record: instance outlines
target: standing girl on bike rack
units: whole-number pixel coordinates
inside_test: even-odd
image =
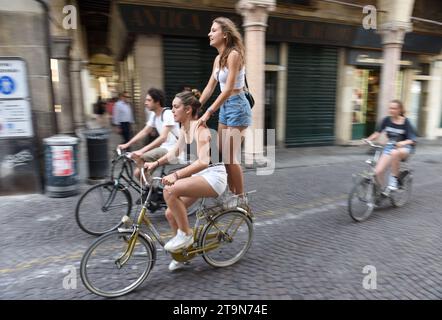
[[[217,197],[225,191],[227,184],[227,174],[223,163],[211,164],[210,149],[210,143],[211,135],[209,130],[204,124],[200,124],[196,119],[201,105],[199,101],[200,93],[195,89],[178,93],[173,101],[173,112],[175,120],[181,123],[180,135],[176,145],[170,152],[155,162],[145,163],[145,167],[150,171],[173,160],[184,150],[187,154],[187,159],[191,159],[191,151],[196,151],[195,160],[190,165],[175,172],[163,178],[164,190],[164,197],[167,204],[166,217],[175,236],[164,245],[165,250],[172,252],[185,248],[193,244],[193,233],[188,221],[186,209],[199,198]],[[179,263],[173,260],[168,269],[172,269]]]
[[[210,46],[215,47],[218,51],[219,55],[215,58],[213,65],[213,71],[203,92],[200,99],[201,104],[205,104],[212,94],[218,82],[220,83],[220,87],[221,93],[198,121],[205,123],[220,108],[218,128],[219,147],[223,154],[223,159],[226,164],[226,168],[228,175],[228,183],[230,191],[242,198],[244,191],[244,178],[240,163],[241,145],[242,138],[247,127],[251,125],[252,119],[251,107],[245,95],[244,89],[245,85],[245,52],[242,38],[234,23],[230,19],[223,17],[214,18],[209,34]]]
[[[389,141],[385,147],[381,156],[376,166],[375,172],[377,181],[382,187],[386,169],[391,165],[391,173],[388,186],[389,190],[397,190],[398,186],[398,178],[400,166],[400,162],[408,158],[409,154],[413,152],[416,138],[415,132],[408,118],[405,117],[405,111],[402,102],[398,100],[392,100],[389,105],[389,110],[390,116],[385,117],[380,125],[374,133],[367,138],[368,141],[376,140],[382,132],[386,133]]]

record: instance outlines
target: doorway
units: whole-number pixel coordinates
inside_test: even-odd
[[[277,107],[276,103],[277,89],[277,77],[278,73],[275,71],[266,71],[265,74],[265,116],[264,129],[276,129],[276,117]],[[267,134],[265,131],[264,136],[264,143],[267,147]],[[276,136],[276,130],[275,133]]]
[[[371,134],[375,129],[376,125],[377,105],[380,83],[380,69],[361,69],[357,68],[354,73],[354,86],[352,94],[352,140],[361,139]]]

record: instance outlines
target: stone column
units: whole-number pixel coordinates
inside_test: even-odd
[[[56,59],[58,64],[58,82],[53,77],[54,99],[54,105],[61,106],[60,109],[56,110],[56,115],[59,133],[70,134],[74,134],[74,115],[71,96],[71,84],[70,61],[69,50],[70,52],[71,39],[63,37],[52,37],[52,59]]]
[[[285,147],[286,129],[286,120],[287,88],[288,60],[288,54],[289,50],[288,43],[281,43],[280,48],[280,53],[279,57],[281,70],[278,72],[277,89],[277,119],[276,123],[277,127],[276,134],[277,135],[276,140],[278,147]]]
[[[74,128],[77,129],[85,127],[85,117],[83,92],[81,74],[83,63],[81,60],[76,59],[71,61],[71,70],[70,70],[72,86],[72,98],[73,112]]]
[[[401,59],[401,51],[405,34],[407,32],[411,32],[411,24],[409,23],[391,22],[393,23],[387,23],[381,26],[381,31],[383,47],[383,63],[381,73],[381,85],[378,103],[377,120],[379,121],[388,114],[388,104],[394,97],[396,90],[396,79],[399,68],[399,63]]]
[[[383,47],[383,63],[381,71],[381,86],[378,101],[377,120],[379,121],[388,114],[388,102],[394,98],[396,81],[396,77],[399,67],[399,62],[401,58],[401,52],[405,34],[412,31],[412,25],[410,21],[414,4],[414,0],[378,0],[377,2],[380,12],[378,21],[381,22],[377,31],[381,34]]]
[[[246,71],[249,88],[255,100],[255,105],[252,110],[252,126],[250,127],[254,136],[253,143],[245,143],[245,148],[246,164],[253,164],[253,157],[258,163],[262,161],[264,152],[263,137],[255,134],[255,129],[264,129],[265,109],[264,105],[265,91],[265,35],[267,24],[268,12],[275,9],[275,0],[240,0],[237,4],[237,10],[243,17],[243,22],[245,46]]]
[[[354,84],[354,75],[355,67],[351,65],[347,65],[345,61],[346,53],[344,48],[339,49],[338,64],[338,84],[337,88],[335,128],[336,143],[339,145],[346,145],[351,143],[352,137],[352,95]]]
[[[84,127],[86,122],[85,109],[83,86],[83,82],[81,73],[86,67],[86,61],[88,58],[88,54],[86,48],[86,42],[81,25],[80,17],[77,10],[77,23],[78,27],[69,31],[72,38],[72,48],[70,53],[71,59],[70,72],[72,89],[71,87],[72,99],[72,104],[74,119],[74,126],[76,130]],[[73,5],[78,9],[78,1],[73,0],[69,3]]]
[[[425,136],[429,139],[433,140],[440,136],[442,132],[441,126],[442,108],[442,54],[433,61],[431,65],[430,76],[427,100],[425,105],[428,106],[427,118],[425,119],[426,125]]]

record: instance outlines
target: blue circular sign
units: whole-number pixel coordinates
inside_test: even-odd
[[[15,84],[12,78],[8,76],[4,76],[0,78],[0,93],[7,95],[12,94],[15,90]]]

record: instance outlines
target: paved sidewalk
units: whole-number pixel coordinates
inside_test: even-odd
[[[275,159],[270,161],[267,165],[269,171],[266,173],[271,173],[274,169],[292,168],[310,166],[321,166],[349,162],[360,161],[362,157],[367,157],[370,153],[370,147],[363,144],[357,145],[335,146],[308,147],[294,148],[275,148]],[[442,139],[432,140],[418,138],[417,149],[416,153],[413,157],[422,157],[440,154],[442,159]],[[86,182],[88,175],[87,153],[86,148],[86,141],[82,139],[80,154],[80,175],[82,182]],[[108,147],[109,160],[114,156],[116,146],[122,142],[121,137],[117,134],[109,127],[111,133],[109,138]],[[90,128],[96,128],[101,126],[94,120],[92,120],[87,123]],[[255,171],[258,169],[245,169],[245,171]],[[262,168],[261,170],[265,173],[266,169]]]
[[[368,147],[362,146],[343,147],[339,146],[276,150],[276,170],[269,175],[257,176],[254,168],[245,171],[246,190],[258,189],[251,202],[255,213],[254,238],[249,252],[236,264],[228,268],[215,269],[207,265],[201,257],[196,257],[186,269],[171,273],[166,269],[171,258],[160,249],[155,267],[150,276],[140,288],[121,299],[192,299],[225,299],[230,300],[253,299],[263,300],[278,299],[442,299],[442,232],[441,198],[442,190],[442,147],[438,142],[420,141],[418,149],[410,164],[414,170],[413,192],[411,201],[403,208],[395,208],[387,201],[364,223],[354,223],[347,213],[347,197],[352,185],[352,174],[365,170]],[[82,255],[95,238],[82,232],[75,223],[74,212],[79,196],[64,198],[49,198],[43,194],[0,197],[0,245],[2,252],[0,263],[0,299],[102,299],[88,292],[81,282],[78,269]],[[363,287],[364,271],[365,266],[374,266],[377,271],[377,289],[369,290]],[[163,235],[169,234],[169,228],[162,214],[156,214],[152,219]],[[72,269],[78,285],[73,289],[65,289],[62,282]],[[90,186],[82,182],[80,188],[83,192]],[[119,137],[113,134],[115,146]]]
[[[230,300],[253,299],[442,299],[441,240],[442,217],[440,213],[442,186],[441,155],[417,155],[414,163],[415,175],[412,200],[404,208],[394,208],[387,202],[364,223],[354,223],[347,213],[346,200],[352,184],[351,174],[362,170],[366,166],[363,161],[366,155],[361,153],[359,161],[349,161],[318,166],[308,166],[277,169],[271,176],[256,176],[252,170],[245,174],[247,189],[258,189],[252,203],[256,218],[253,244],[246,256],[238,263],[228,268],[213,269],[198,256],[186,269],[171,273],[166,269],[170,258],[160,249],[158,259],[150,277],[138,290],[119,299],[183,299],[226,299]],[[82,255],[95,238],[85,234],[76,225],[73,213],[78,197],[52,199],[42,195],[3,197],[0,206],[0,224],[2,255],[0,263],[0,297],[4,299],[102,299],[86,291],[81,282],[78,269]],[[377,290],[368,290],[363,288],[364,268],[367,264],[377,269]],[[77,288],[68,290],[63,287],[63,281],[72,269],[76,271]],[[156,215],[153,220],[166,235],[169,229],[163,215]]]

